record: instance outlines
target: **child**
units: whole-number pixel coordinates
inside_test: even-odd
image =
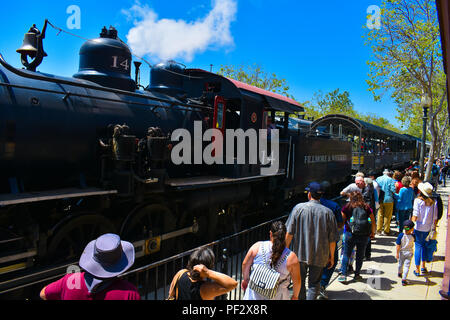
[[[408,274],[411,261],[414,255],[414,244],[415,238],[413,234],[415,224],[410,220],[405,220],[403,226],[403,232],[399,234],[396,243],[396,257],[399,262],[398,271],[398,277],[402,278],[402,285],[404,286],[408,284],[406,279]]]

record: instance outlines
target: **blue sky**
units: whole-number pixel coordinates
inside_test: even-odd
[[[363,35],[367,17],[367,8],[371,5],[380,5],[382,0],[326,0],[322,1],[266,0],[156,0],[88,1],[62,0],[57,2],[51,1],[10,1],[2,3],[3,13],[1,24],[0,51],[11,64],[20,67],[20,59],[15,50],[21,46],[23,35],[34,22],[41,29],[46,18],[59,27],[67,29],[67,21],[71,15],[65,12],[70,5],[77,5],[81,12],[81,28],[69,30],[85,38],[97,38],[102,27],[111,25],[117,28],[122,39],[130,43],[129,36],[134,29],[136,44],[152,44],[153,49],[135,45],[136,51],[150,51],[145,57],[154,64],[162,54],[151,51],[162,49],[160,43],[174,50],[185,40],[176,37],[181,27],[198,26],[188,32],[199,47],[197,51],[178,55],[174,58],[190,67],[209,70],[212,63],[214,72],[222,65],[246,65],[257,63],[267,71],[286,79],[291,89],[290,93],[299,101],[311,100],[314,93],[320,90],[325,93],[338,88],[342,91],[347,90],[358,111],[365,113],[370,112],[386,118],[397,127],[395,105],[387,93],[380,102],[375,103],[366,83],[368,68],[366,63],[370,56],[370,50],[364,43]],[[62,33],[58,35],[54,29],[48,28],[44,46],[48,56],[38,70],[43,72],[66,76],[71,76],[78,71],[78,52],[83,40]],[[234,11],[221,15],[213,15],[221,9],[218,2],[235,4]],[[148,26],[155,26],[154,33],[140,40]],[[148,83],[148,70],[144,70],[142,77],[144,84]],[[170,35],[170,27],[160,28],[163,21],[174,27]],[[217,29],[210,33],[209,27]]]

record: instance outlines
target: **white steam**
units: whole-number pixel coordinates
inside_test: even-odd
[[[134,53],[140,56],[149,55],[157,58],[161,60],[178,59],[182,59],[187,62],[191,62],[196,54],[203,52],[209,48],[220,48],[234,45],[234,41],[230,31],[230,23],[235,20],[237,9],[236,0],[212,0],[212,9],[206,16],[195,21],[190,21],[167,19],[159,19],[157,14],[150,8],[146,5],[142,6],[140,3],[136,3],[131,9],[123,12],[130,18],[134,18],[134,27],[130,29],[127,35],[128,44]]]

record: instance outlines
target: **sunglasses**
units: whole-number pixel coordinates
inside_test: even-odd
[[[408,227],[404,227],[404,230],[407,231],[411,230],[413,228]]]

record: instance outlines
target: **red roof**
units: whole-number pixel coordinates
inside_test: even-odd
[[[294,100],[276,93],[272,92],[253,86],[233,79],[227,78],[229,80],[234,84],[237,88],[242,89],[259,94],[271,97],[276,99],[281,100],[286,102],[297,106],[301,108],[304,108],[301,104]]]
[[[298,102],[294,100],[279,94],[262,89],[242,82],[229,78],[225,77],[223,77],[230,81],[239,89],[241,89],[256,93],[262,95],[277,99],[296,106],[303,109],[303,106]],[[220,75],[201,69],[194,68],[192,69],[187,69],[187,71],[201,72],[214,74],[216,76],[220,76]]]

